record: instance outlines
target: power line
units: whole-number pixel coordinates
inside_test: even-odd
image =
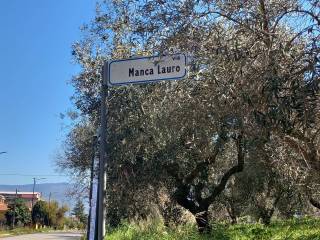
[[[59,176],[67,177],[70,175],[62,175],[58,174],[60,175],[54,174],[27,174],[11,173],[7,173],[9,174],[4,173],[0,173],[0,176],[21,176],[32,177],[36,176],[43,177],[59,177]]]

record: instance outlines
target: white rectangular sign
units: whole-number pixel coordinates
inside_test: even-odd
[[[123,85],[133,83],[140,83],[157,81],[166,80],[175,80],[184,78],[186,74],[186,56],[183,54],[173,54],[175,55],[159,56],[145,57],[129,58],[131,59],[114,60],[109,63],[108,73],[108,84],[112,86],[115,85]]]

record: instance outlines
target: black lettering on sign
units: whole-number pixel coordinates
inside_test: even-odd
[[[142,69],[138,70],[140,69],[129,68],[129,77],[134,77],[148,75],[153,75],[154,73],[154,72],[153,68],[147,69]]]
[[[173,66],[161,67],[159,64],[157,68],[158,70],[158,74],[167,74],[171,73],[178,72],[181,70],[180,66]]]
[[[129,77],[133,77],[134,75],[134,68],[129,68]]]
[[[153,69],[152,68],[150,69],[146,69],[145,71],[145,75],[153,75]]]

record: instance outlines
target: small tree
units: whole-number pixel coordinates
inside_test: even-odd
[[[65,214],[69,209],[67,205],[63,205],[57,209],[56,217],[56,221],[55,228],[62,228],[65,222]]]
[[[48,208],[48,204],[44,201],[38,201],[34,206],[32,210],[32,219],[33,223],[43,225],[48,225],[49,213]]]
[[[20,199],[16,199],[13,203],[9,205],[9,208],[5,215],[7,223],[7,225],[19,225],[17,224],[25,225],[30,223],[31,219],[30,211],[29,210],[24,201],[25,200]]]
[[[76,217],[82,224],[86,224],[87,222],[87,216],[84,211],[85,211],[85,208],[83,202],[80,200],[78,200],[75,206],[72,211],[72,215]]]
[[[57,201],[51,201],[50,204],[48,202],[48,224],[51,228],[53,226],[54,228],[57,224],[57,214],[59,207],[59,205]]]

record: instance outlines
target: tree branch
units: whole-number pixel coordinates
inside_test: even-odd
[[[226,140],[225,132],[222,129],[222,131],[219,135],[216,143],[214,147],[213,153],[206,159],[204,161],[197,163],[196,167],[191,171],[191,173],[184,178],[184,183],[189,184],[198,176],[199,176],[199,173],[206,169],[209,165],[214,163],[219,153],[221,148],[225,142]]]
[[[309,157],[307,151],[306,151],[302,148],[298,142],[288,136],[286,136],[285,138],[284,136],[284,141],[297,153],[302,155],[304,162],[303,160],[303,165],[308,168],[310,168],[310,166],[308,162],[309,161]]]
[[[173,197],[177,202],[180,205],[186,209],[188,209],[192,214],[196,213],[197,206],[196,206],[195,202],[188,198],[188,197],[190,193],[190,186],[184,185],[179,185],[177,189],[173,195]]]
[[[237,148],[238,152],[237,157],[237,165],[230,168],[222,177],[219,184],[215,187],[211,195],[203,200],[203,204],[207,206],[209,206],[215,199],[225,188],[227,183],[231,176],[242,171],[243,171],[244,165],[244,157],[245,153],[244,152],[242,138],[242,134],[240,134],[237,139]]]
[[[315,207],[319,209],[320,209],[320,202],[316,201],[315,199],[311,197],[309,200],[310,203]]]
[[[289,14],[294,13],[303,13],[308,15],[317,22],[318,25],[320,25],[320,20],[318,16],[317,16],[313,13],[309,11],[301,9],[291,9],[293,10],[286,11],[281,14],[275,21],[274,26],[273,24],[272,30],[274,33],[275,29],[283,17],[284,17]]]

